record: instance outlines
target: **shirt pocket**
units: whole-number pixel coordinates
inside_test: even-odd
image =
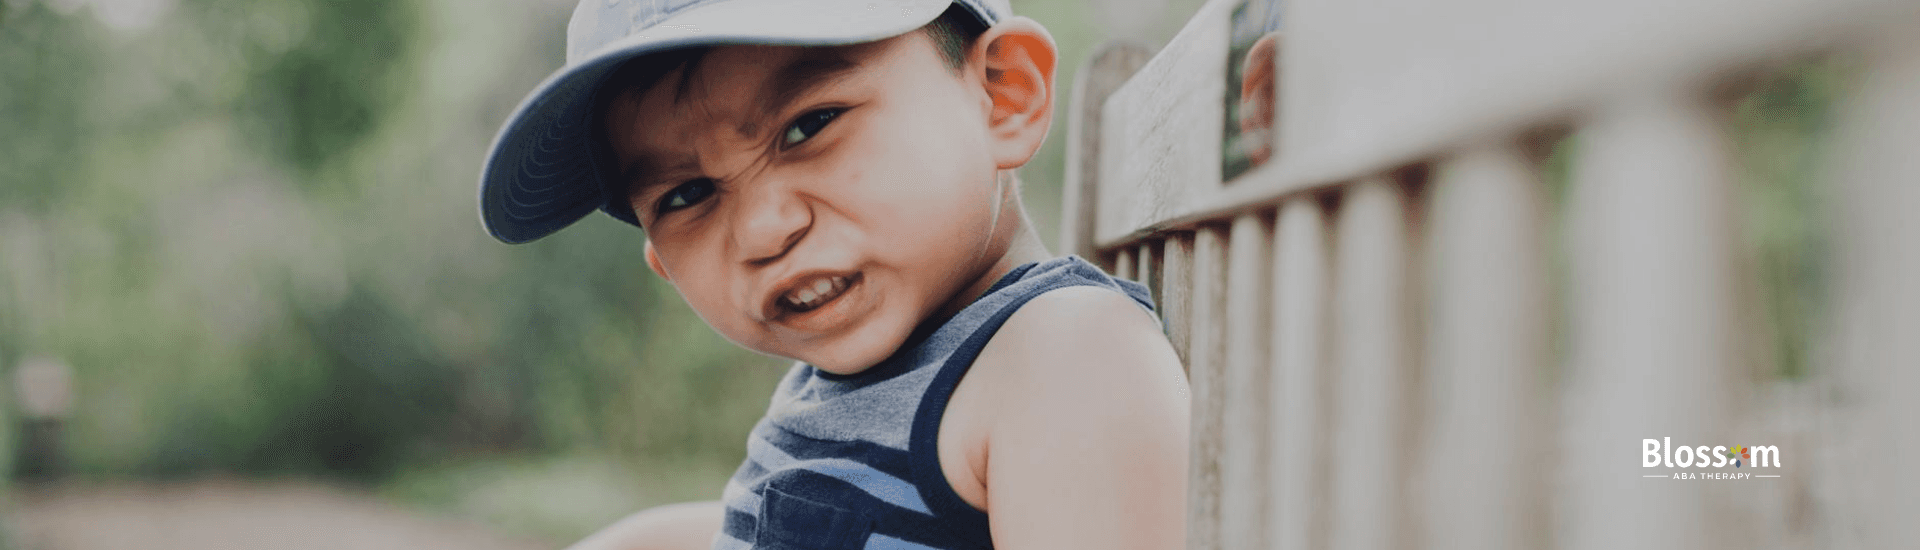
[[[754,549],[759,550],[857,550],[863,548],[872,528],[872,520],[859,512],[798,496],[804,493],[792,487],[783,488],[770,483],[765,489],[756,527]]]

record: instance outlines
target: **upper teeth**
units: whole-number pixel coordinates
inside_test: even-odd
[[[846,281],[844,277],[835,276],[818,278],[804,284],[796,285],[796,289],[786,294],[783,299],[791,305],[799,307],[812,307],[836,295],[846,288]]]

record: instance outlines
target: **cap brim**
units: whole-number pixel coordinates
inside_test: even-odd
[[[626,60],[641,55],[679,48],[727,44],[834,45],[868,42],[902,34],[930,22],[954,2],[950,0],[732,0],[679,13],[648,29],[613,42],[553,73],[516,108],[495,138],[481,176],[479,199],[483,224],[496,239],[509,243],[524,243],[544,237],[607,205],[589,146],[593,94],[605,77]],[[607,209],[614,216],[634,224],[624,209]]]

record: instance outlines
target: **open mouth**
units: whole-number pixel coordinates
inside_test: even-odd
[[[804,313],[818,309],[845,294],[847,290],[860,281],[862,275],[858,273],[843,275],[821,275],[800,280],[776,300],[776,304],[783,312],[794,313]]]

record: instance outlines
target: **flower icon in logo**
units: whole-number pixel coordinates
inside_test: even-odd
[[[1750,461],[1750,448],[1745,446],[1735,446],[1727,452],[1728,458],[1732,459],[1732,465],[1736,467],[1741,467],[1744,461]]]

